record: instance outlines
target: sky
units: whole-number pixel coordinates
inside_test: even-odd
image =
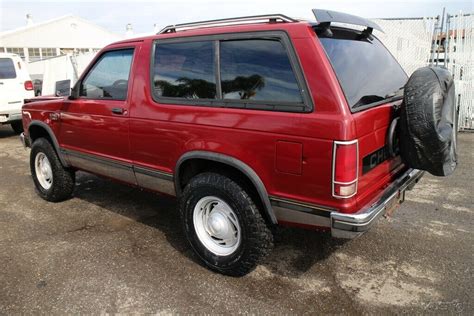
[[[316,8],[340,11],[361,16],[368,18],[436,16],[441,14],[443,7],[451,14],[474,12],[474,0],[381,0],[364,0],[360,1],[338,0],[233,0],[144,0],[138,1],[84,0],[80,1],[76,0],[46,1],[0,0],[0,31],[13,29],[26,25],[26,13],[32,14],[35,23],[44,21],[69,14],[77,15],[118,34],[125,34],[126,24],[131,23],[135,34],[153,32],[155,23],[159,28],[172,24],[204,20],[251,15],[281,13],[292,17],[310,19],[314,20],[311,9]]]

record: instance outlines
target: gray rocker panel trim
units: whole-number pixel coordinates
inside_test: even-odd
[[[174,174],[162,171],[141,166],[134,165],[133,168],[138,185],[141,187],[162,193],[164,193],[172,196],[176,196],[173,175]]]
[[[181,194],[179,178],[179,174],[182,163],[190,159],[198,159],[209,160],[219,162],[236,168],[245,174],[251,181],[254,186],[255,186],[264,206],[264,210],[269,217],[273,224],[277,224],[277,219],[271,205],[269,197],[264,184],[253,169],[243,162],[235,158],[223,154],[204,151],[192,151],[184,154],[178,161],[175,170],[175,177],[174,175],[175,186],[177,197]]]
[[[69,164],[65,158],[62,152],[56,137],[55,137],[54,133],[49,126],[45,123],[41,121],[35,120],[34,120],[29,124],[28,131],[29,131],[28,136],[30,138],[31,144],[33,143],[31,140],[31,133],[30,131],[32,126],[38,126],[46,130],[52,141],[56,152],[61,162],[65,167],[69,167]]]

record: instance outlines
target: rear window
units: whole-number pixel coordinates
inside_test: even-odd
[[[13,61],[9,58],[0,58],[0,79],[11,79],[16,78],[16,73]]]
[[[399,91],[403,87],[407,80],[407,76],[399,64],[390,53],[377,38],[373,37],[369,39],[354,31],[350,30],[332,28],[333,37],[317,34],[327,54],[351,109],[355,111],[382,103],[399,95]]]

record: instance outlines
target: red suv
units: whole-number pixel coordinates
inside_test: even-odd
[[[31,148],[31,172],[38,194],[46,200],[55,202],[69,198],[74,193],[75,171],[81,170],[108,177],[124,183],[177,197],[184,230],[191,246],[206,265],[215,270],[228,275],[246,275],[273,246],[272,225],[293,225],[330,231],[334,237],[353,238],[365,232],[381,216],[403,201],[405,189],[410,189],[424,173],[402,162],[393,121],[398,117],[407,76],[398,63],[371,31],[378,25],[358,17],[315,10],[318,23],[295,20],[283,15],[258,16],[169,26],[154,36],[124,40],[107,46],[99,53],[77,82],[69,97],[33,99],[23,107],[24,144]],[[360,25],[362,29],[337,26],[338,22]]]

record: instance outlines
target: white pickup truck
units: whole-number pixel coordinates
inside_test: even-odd
[[[6,53],[0,53],[0,124],[10,124],[15,132],[19,134],[23,131],[21,110],[25,99],[34,97],[34,87],[25,64],[18,55]]]

